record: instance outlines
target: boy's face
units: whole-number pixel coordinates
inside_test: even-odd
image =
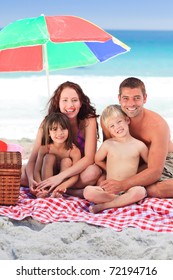
[[[132,118],[138,116],[141,112],[143,110],[143,106],[146,102],[147,97],[146,93],[144,96],[140,88],[133,88],[133,89],[125,87],[126,88],[122,88],[122,92],[121,95],[118,96],[120,105],[121,105],[122,110],[126,113],[128,117]]]
[[[128,126],[130,121],[129,120],[129,119],[121,115],[115,115],[117,116],[113,116],[109,118],[108,117],[107,123],[107,127],[112,137],[120,138],[126,136],[128,133],[129,135],[129,126]]]

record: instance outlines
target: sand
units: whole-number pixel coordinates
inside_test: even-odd
[[[106,259],[115,260],[169,260],[173,259],[173,237],[171,233],[157,233],[146,231],[142,231],[135,228],[128,228],[120,232],[115,232],[114,230],[95,226],[79,222],[65,222],[51,223],[44,225],[30,218],[28,218],[22,221],[14,221],[2,216],[0,219],[0,260],[12,260],[16,259],[21,260],[73,260],[102,260]]]
[[[1,140],[8,144],[16,144],[20,145],[23,149],[22,156],[23,161],[27,161],[30,155],[34,144],[34,140],[27,138],[22,138],[19,140],[13,139],[9,139],[1,138]]]

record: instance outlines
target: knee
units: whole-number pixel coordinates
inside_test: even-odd
[[[147,193],[145,188],[141,186],[136,186],[135,185],[133,194],[134,196],[134,200],[139,201],[147,196]]]
[[[101,176],[102,172],[100,168],[96,165],[92,165],[88,166],[88,168],[86,169],[86,173],[88,173],[87,177],[88,175],[89,177],[94,179],[97,180],[99,180],[97,179]]]
[[[63,159],[62,159],[60,164],[61,170],[67,169],[68,168],[72,166],[72,160],[69,158],[65,158]]]
[[[84,189],[83,194],[84,198],[89,201],[93,201],[94,195],[94,187],[92,186],[86,186]]]
[[[90,165],[90,167],[89,165],[81,175],[82,179],[82,181],[88,182],[88,184],[93,184],[91,185],[95,184],[100,177],[102,173],[101,169],[96,165]]]
[[[46,166],[50,164],[54,164],[56,161],[56,156],[53,154],[46,154],[44,157],[43,162]]]
[[[161,184],[157,183],[152,185],[151,185],[147,187],[147,196],[152,197],[163,198],[164,196],[164,188],[162,188]]]

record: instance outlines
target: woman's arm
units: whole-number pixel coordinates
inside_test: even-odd
[[[57,175],[50,178],[39,183],[39,187],[47,187],[49,186],[54,187],[58,185],[68,178],[75,175],[78,175],[83,171],[90,165],[94,163],[94,158],[96,150],[97,144],[97,138],[96,119],[94,118],[90,118],[86,120],[87,123],[85,129],[85,142],[84,157],[83,157],[79,160],[71,167]]]
[[[43,135],[43,131],[42,127],[39,127],[36,138],[32,152],[29,158],[28,162],[26,166],[26,172],[28,179],[30,191],[33,193],[35,188],[35,183],[37,182],[34,182],[34,170],[36,159],[37,159],[38,151],[41,145],[42,135]]]

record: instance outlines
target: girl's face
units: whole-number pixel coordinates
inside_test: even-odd
[[[67,140],[68,136],[68,129],[66,129],[62,128],[60,124],[56,123],[58,124],[53,124],[52,128],[50,129],[49,130],[49,134],[51,138],[54,143],[61,144],[65,142]]]
[[[59,103],[60,110],[61,112],[66,114],[69,118],[76,118],[78,114],[81,107],[81,103],[79,99],[79,97],[75,90],[72,88],[68,87],[62,90]]]

